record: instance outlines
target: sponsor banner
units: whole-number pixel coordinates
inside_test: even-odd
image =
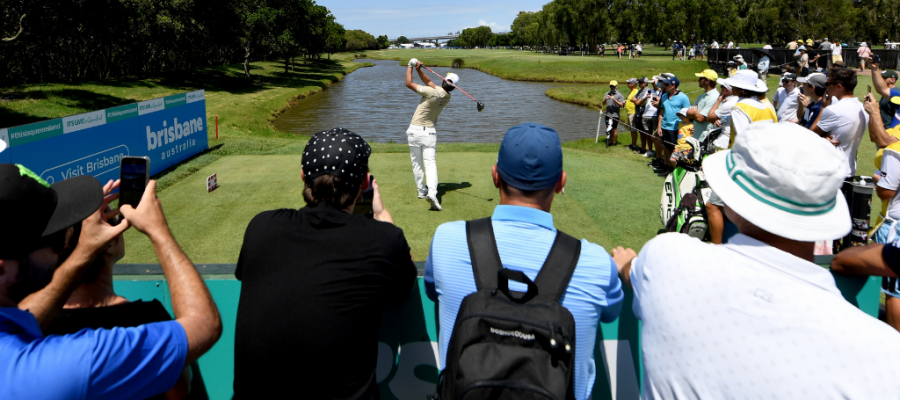
[[[180,94],[176,95],[164,97],[164,103],[165,109],[169,109],[175,107],[186,104],[186,94]]]
[[[9,151],[9,146],[8,129],[0,129],[0,141],[4,142],[7,149],[0,151],[0,163],[11,163],[10,155],[12,151]]]
[[[105,110],[106,114],[106,122],[110,123],[138,116],[138,104],[136,103],[121,106],[108,109]]]
[[[105,124],[106,112],[105,110],[91,112],[67,117],[62,118],[63,126],[63,133],[66,134],[97,126]]]
[[[207,148],[208,144],[207,138],[205,101],[200,101],[138,117],[140,124],[140,139],[142,143],[141,155],[148,155],[151,160],[151,176]]]
[[[130,155],[139,155],[140,143],[135,133],[138,129],[138,119],[132,118],[91,128],[75,134],[57,136],[51,140],[32,142],[12,148],[11,161],[27,167],[49,183],[57,182],[77,176],[90,175],[105,183],[109,179],[118,179],[119,164],[122,157]],[[132,132],[124,135],[123,132]]]
[[[0,138],[10,144],[10,148],[0,154],[0,162],[10,162],[23,164],[49,182],[53,183],[76,176],[89,175],[96,177],[102,182],[117,178],[121,158],[125,156],[147,156],[151,158],[150,170],[151,176],[208,148],[204,94],[202,90],[87,113],[0,130]],[[192,102],[187,102],[189,94]]]
[[[205,98],[205,91],[203,90],[200,90],[196,91],[185,93],[187,103],[191,103],[199,101],[203,101]]]
[[[11,147],[17,146],[36,141],[49,138],[63,134],[63,124],[61,119],[55,119],[26,125],[9,128],[8,133]]]
[[[164,98],[159,98],[140,102],[138,104],[138,115],[144,115],[165,109]]]

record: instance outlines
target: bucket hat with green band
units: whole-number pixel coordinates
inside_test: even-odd
[[[808,242],[837,239],[850,233],[851,222],[847,203],[840,190],[848,170],[846,157],[828,141],[801,126],[786,122],[774,124],[763,122],[751,124],[749,128],[737,136],[732,149],[711,155],[704,160],[703,169],[711,187],[729,208],[751,223],[770,233],[793,240]]]

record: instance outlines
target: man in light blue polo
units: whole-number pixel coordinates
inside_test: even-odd
[[[494,184],[500,191],[500,205],[496,207],[491,219],[501,260],[503,267],[524,272],[531,279],[535,279],[551,248],[557,233],[550,210],[555,195],[563,190],[567,179],[562,162],[563,155],[558,134],[553,129],[534,123],[527,123],[509,128],[502,142],[496,164],[491,171]],[[582,239],[580,257],[561,303],[574,317],[576,324],[576,348],[574,384],[575,398],[581,400],[590,398],[597,371],[593,354],[599,322],[611,322],[617,318],[622,306],[623,294],[615,266],[609,254],[601,247]],[[476,289],[467,241],[465,220],[442,224],[436,231],[425,267],[424,278],[428,297],[437,302],[439,310],[439,331],[440,367],[444,369],[449,341],[462,300]],[[510,289],[524,291],[526,287],[515,282],[510,282]]]

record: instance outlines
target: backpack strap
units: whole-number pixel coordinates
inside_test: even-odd
[[[477,290],[492,289],[497,287],[498,281],[498,277],[497,272],[503,268],[500,258],[493,230],[491,217],[466,221],[466,229],[468,246]]]
[[[581,241],[561,231],[558,232],[549,254],[534,282],[538,288],[537,299],[547,302],[559,302],[567,287],[580,257]]]

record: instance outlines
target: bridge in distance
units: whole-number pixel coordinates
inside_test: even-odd
[[[459,36],[453,35],[445,35],[443,36],[417,37],[413,37],[407,38],[410,42],[423,42],[428,41],[426,42],[445,40],[450,40],[455,39]],[[391,42],[396,42],[398,38],[392,38],[388,40]]]

